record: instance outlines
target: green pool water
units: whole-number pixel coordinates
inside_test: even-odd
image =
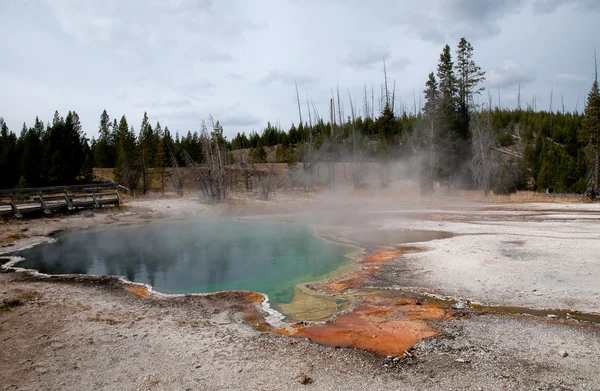
[[[201,293],[228,290],[246,290],[266,293],[272,302],[282,304],[291,302],[294,295],[294,288],[298,284],[319,279],[348,262],[346,255],[351,250],[317,238],[309,227],[297,225],[262,222],[244,222],[222,219],[157,222],[142,226],[117,227],[66,233],[57,236],[55,242],[34,247],[16,254],[25,258],[16,266],[34,269],[47,274],[121,275],[131,281],[150,284],[155,290],[165,293]]]

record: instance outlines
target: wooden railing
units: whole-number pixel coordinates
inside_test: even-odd
[[[53,212],[70,211],[86,208],[99,208],[105,205],[120,205],[122,201],[119,191],[120,184],[115,183],[103,183],[97,184],[16,189],[0,190],[0,215],[13,215],[20,218],[25,214],[33,214],[37,213],[52,214]]]

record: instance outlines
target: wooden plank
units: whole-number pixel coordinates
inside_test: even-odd
[[[47,197],[49,196],[44,196],[44,201],[47,203],[53,201],[65,201],[65,197],[64,194],[59,196],[55,196]]]

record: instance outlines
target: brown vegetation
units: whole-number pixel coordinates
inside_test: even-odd
[[[41,295],[39,292],[17,288],[14,291],[15,295],[14,296],[3,299],[0,305],[0,312],[8,310],[15,307],[21,306],[25,304],[30,301],[38,299]]]

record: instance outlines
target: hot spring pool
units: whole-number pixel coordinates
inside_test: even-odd
[[[267,294],[274,304],[290,303],[294,295],[294,288],[298,284],[320,279],[350,261],[346,255],[352,250],[317,238],[309,227],[289,224],[261,222],[245,222],[223,219],[155,222],[141,226],[113,227],[60,234],[56,236],[56,241],[31,248],[15,254],[24,257],[16,266],[33,269],[49,274],[120,275],[131,281],[150,284],[155,290],[165,293],[202,293],[226,290],[248,290]]]

